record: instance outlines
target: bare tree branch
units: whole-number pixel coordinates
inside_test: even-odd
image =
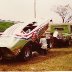
[[[53,11],[56,12],[58,15],[59,13],[59,15],[62,19],[63,24],[64,23],[69,22],[72,20],[72,8],[68,5],[70,4],[63,6],[61,5],[56,8],[57,9]]]

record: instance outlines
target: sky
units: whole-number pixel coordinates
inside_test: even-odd
[[[19,21],[23,21],[29,19],[34,18],[34,2],[35,0],[0,0],[0,19],[8,20]],[[65,5],[70,4],[71,8],[72,6],[71,2],[72,4],[72,0],[36,0],[36,14],[36,18],[40,18],[38,19],[43,18],[41,19],[45,18],[49,20],[52,19],[53,19],[53,22],[56,23],[62,22],[61,17],[52,10],[57,6],[61,5]]]

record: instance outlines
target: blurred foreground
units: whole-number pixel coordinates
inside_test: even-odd
[[[0,65],[0,71],[71,71],[72,69],[72,48],[52,48],[48,50],[48,54],[46,56],[42,56],[37,54],[34,54],[34,55],[30,60],[26,61],[18,61],[18,60],[15,62],[1,62]]]

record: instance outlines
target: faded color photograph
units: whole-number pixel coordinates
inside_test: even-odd
[[[36,71],[72,71],[72,0],[0,0],[0,71]]]

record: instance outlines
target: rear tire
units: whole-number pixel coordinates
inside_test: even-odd
[[[0,61],[3,59],[1,55],[0,57]]]
[[[3,59],[1,49],[0,50],[0,61]]]

